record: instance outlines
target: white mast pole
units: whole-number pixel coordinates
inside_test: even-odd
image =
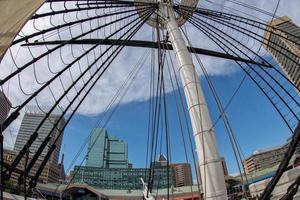
[[[220,157],[216,142],[214,130],[212,129],[212,125],[206,102],[201,88],[200,83],[193,64],[191,55],[188,50],[175,17],[174,11],[170,2],[160,2],[160,12],[165,19],[165,25],[169,33],[169,38],[172,44],[173,48],[179,67],[179,71],[183,85],[192,126],[196,147],[200,169],[204,198],[208,200],[227,200],[227,195],[224,174]]]

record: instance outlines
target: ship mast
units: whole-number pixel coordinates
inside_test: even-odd
[[[166,28],[169,34],[169,38],[174,50],[178,64],[178,68],[181,78],[188,107],[189,114],[193,130],[193,134],[194,136],[200,169],[202,185],[203,187],[204,199],[222,200],[227,199],[227,195],[223,170],[218,148],[216,141],[214,130],[213,130],[210,116],[206,102],[192,59],[182,35],[173,9],[172,2],[168,1],[159,1],[159,12],[163,19],[160,23],[162,27]]]

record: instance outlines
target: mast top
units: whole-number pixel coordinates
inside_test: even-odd
[[[162,10],[163,6],[161,5],[167,5],[172,7],[176,6],[183,7],[188,7],[192,10],[188,12],[185,10],[180,10],[182,14],[184,12],[184,16],[177,13],[173,13],[175,14],[175,18],[177,22],[179,27],[183,25],[187,20],[187,18],[193,14],[193,10],[195,9],[197,5],[199,0],[181,0],[179,4],[174,4],[173,0],[154,0],[156,1],[150,0],[135,0],[136,3],[153,3],[158,4],[158,7],[157,12],[153,13],[151,17],[148,19],[146,23],[152,27],[157,27],[157,21],[158,23],[158,27],[162,29],[166,29],[164,15],[159,15],[159,12],[165,12],[163,11]],[[142,16],[142,11],[138,11],[138,12],[141,18]]]

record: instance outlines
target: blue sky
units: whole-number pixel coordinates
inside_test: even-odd
[[[270,147],[277,145],[283,144],[290,135],[289,131],[275,110],[257,87],[247,77],[241,88],[228,109],[227,114],[231,123],[234,132],[245,156],[249,155],[258,149]],[[106,127],[110,133],[128,142],[129,156],[129,160],[133,163],[135,167],[145,167],[146,147],[148,112],[148,105],[149,101],[140,101],[123,104],[119,107],[109,122]],[[101,115],[90,117],[82,115],[76,115],[68,127],[65,132],[63,152],[65,153],[65,165],[68,169],[71,165],[71,161],[81,145],[83,140],[87,137],[93,127],[96,127],[97,122],[101,117]],[[179,133],[172,92],[167,95],[169,121],[170,125],[171,141],[172,141],[171,148],[172,162],[185,162],[184,150]],[[225,105],[237,87],[243,76],[243,72],[239,70],[236,65],[237,71],[231,75],[215,76],[211,77],[221,99],[224,105]],[[215,130],[221,154],[226,159],[228,167],[230,173],[234,173],[238,170],[230,143],[222,121],[220,120],[217,125]],[[201,80],[212,118],[213,123],[217,119],[218,115],[214,101],[208,90],[205,80]],[[75,163],[80,164],[86,153],[85,149]],[[228,62],[228,67],[233,63]]]
[[[242,148],[243,154],[247,156],[257,149],[283,144],[290,134],[287,128],[267,99],[262,93],[250,80],[246,79],[239,92],[228,109],[227,113],[234,132]],[[95,88],[88,97],[65,131],[62,150],[65,154],[65,168],[73,168],[72,161],[83,142],[88,136],[92,128],[97,127],[97,122],[113,94],[128,74],[128,69],[135,64],[144,51],[131,48],[121,54],[119,60],[106,72],[106,76],[96,84]],[[118,109],[115,113],[106,127],[110,133],[128,142],[129,150],[129,160],[137,167],[145,167],[145,162],[148,113],[147,81],[149,77],[149,65],[142,72]],[[201,56],[223,103],[226,104],[241,80],[244,74],[234,63],[208,57]],[[172,157],[173,162],[185,162],[182,144],[179,135],[177,122],[170,85],[167,86],[168,93],[167,97],[170,125]],[[225,157],[230,173],[236,173],[237,169],[230,143],[222,122],[220,120],[216,127],[216,134],[221,154]],[[293,19],[296,24],[300,25],[299,18],[300,0],[281,1],[277,12],[278,16],[287,15]],[[6,95],[11,99],[14,105],[18,105],[24,100],[16,79],[4,86]],[[194,46],[219,50],[210,42],[198,32],[188,32]],[[213,122],[218,116],[215,103],[202,76],[201,80]],[[12,131],[5,133],[5,143],[6,147],[12,148],[22,117],[22,114],[11,127]],[[246,2],[269,11],[273,12],[276,6],[277,0],[268,1],[250,0]],[[29,92],[35,88],[35,81],[32,76],[32,71],[28,70],[22,74],[22,84]],[[26,60],[31,59],[26,48],[20,49],[16,48],[12,50],[16,60],[24,64]],[[7,55],[1,64],[0,77],[10,73],[15,66]],[[41,94],[38,100],[42,105],[53,105],[53,100],[49,93]],[[138,39],[151,40],[151,30],[147,26],[138,34]],[[39,78],[50,78],[43,67],[46,67],[47,60],[45,59],[38,64],[41,70]],[[59,59],[50,59],[53,68],[64,66]],[[86,154],[86,148],[76,160],[75,164],[80,164]],[[58,94],[63,91],[58,82],[53,84],[53,88]],[[69,46],[63,52],[63,58],[71,58]],[[42,29],[49,25],[46,20],[36,24]],[[29,23],[23,31],[33,32]],[[40,49],[32,49],[36,57],[40,54]],[[204,7],[212,6],[206,1],[201,1]],[[66,76],[63,80],[67,86],[70,77]],[[227,6],[235,7],[230,2],[223,0]],[[258,16],[270,21],[270,16]],[[78,69],[71,72],[76,75],[80,74]],[[53,53],[50,58],[56,58],[58,54]],[[57,21],[62,21],[59,16]],[[53,35],[53,40],[58,35]],[[79,52],[83,50],[77,48]],[[62,103],[62,108],[66,105]]]

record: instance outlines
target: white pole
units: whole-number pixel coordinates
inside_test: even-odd
[[[227,195],[224,174],[216,141],[215,136],[210,117],[205,99],[203,95],[202,89],[193,64],[191,55],[188,50],[175,18],[174,11],[169,2],[165,3],[160,3],[160,10],[165,19],[165,25],[169,33],[169,38],[171,42],[178,62],[180,75],[181,77],[188,106],[189,113],[191,120],[198,158],[203,187],[204,199],[215,200],[227,200]]]

